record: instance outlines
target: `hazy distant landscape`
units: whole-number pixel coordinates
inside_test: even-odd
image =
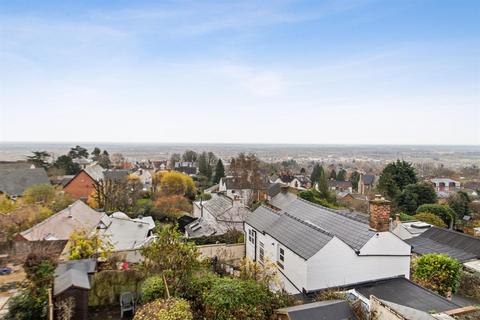
[[[89,143],[10,143],[2,142],[0,146],[0,161],[9,161],[24,160],[33,151],[44,150],[56,157],[67,152],[73,146],[78,144],[90,150],[96,147],[109,150],[110,153],[122,153],[129,161],[140,161],[145,159],[156,160],[168,159],[172,153],[182,153],[186,150],[203,151],[211,151],[221,158],[228,159],[242,152],[255,154],[264,161],[273,162],[294,158],[297,162],[310,161],[339,162],[358,160],[386,162],[399,158],[416,163],[432,163],[444,164],[452,168],[480,163],[480,146],[446,146],[372,145],[310,145],[300,144],[296,145],[290,144],[196,144],[174,143],[153,143],[149,144],[137,143],[99,143],[95,144]]]

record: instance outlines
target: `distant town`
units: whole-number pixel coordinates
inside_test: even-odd
[[[477,319],[480,299],[480,174],[478,147],[331,146],[165,145],[112,145],[109,150],[102,145],[3,145],[0,166],[0,289],[2,301],[1,314],[7,319],[42,319],[53,314],[59,319],[93,319],[109,317],[147,319],[160,310],[182,316],[173,319],[302,319],[301,314],[312,314],[319,319]]]

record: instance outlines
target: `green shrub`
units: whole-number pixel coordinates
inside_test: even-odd
[[[336,201],[335,197],[330,196],[326,197],[324,196],[318,191],[314,189],[311,189],[307,190],[299,191],[298,196],[301,198],[310,202],[318,204],[325,207],[333,209],[337,209],[340,208],[336,205]]]
[[[205,295],[204,300],[207,319],[228,320],[238,319],[253,320],[253,319],[264,320],[269,319],[273,312],[272,307],[272,294],[267,287],[262,284],[252,280],[243,280],[228,278],[218,278],[214,283],[209,292]]]
[[[433,204],[424,204],[417,208],[416,213],[426,213],[424,212],[432,213],[436,215],[442,219],[447,226],[449,226],[451,222],[454,222],[455,218],[455,214],[451,208],[447,205]]]
[[[19,294],[14,296],[9,300],[8,305],[8,312],[3,319],[8,320],[42,320],[47,319],[48,292],[46,289],[42,290],[36,290],[35,294],[31,290],[27,289],[23,291]]]
[[[5,318],[8,320],[38,320],[47,318],[48,288],[50,288],[52,283],[56,262],[55,258],[46,251],[41,250],[30,253],[27,257],[23,266],[26,274],[27,282],[27,287],[19,294],[9,300],[9,310]]]
[[[448,227],[442,219],[438,216],[432,213],[427,212],[423,212],[415,215],[412,217],[416,220],[422,221],[431,224],[442,228],[446,228]]]
[[[461,269],[461,264],[456,260],[444,254],[426,254],[417,259],[414,263],[413,268],[413,280],[421,285],[434,291],[444,296],[446,296],[448,292],[456,292],[460,281]]]
[[[50,203],[55,197],[55,189],[52,185],[48,184],[37,184],[39,185],[34,185],[26,189],[23,195],[23,199],[27,204],[44,203]]]
[[[141,287],[141,297],[143,302],[149,302],[160,298],[164,298],[165,294],[165,287],[164,282],[162,276],[152,276],[146,279],[143,283]]]
[[[192,320],[193,316],[191,311],[190,306],[186,300],[180,299],[158,299],[139,308],[135,315],[133,319],[136,320]]]
[[[401,212],[400,215],[400,220],[403,221],[408,221],[415,220],[414,216]]]
[[[196,319],[200,319],[205,312],[204,307],[204,296],[208,293],[215,282],[219,277],[218,275],[212,272],[199,272],[191,277],[190,281],[187,282],[186,287],[183,288],[182,293],[182,297],[190,302],[193,310],[195,311]]]

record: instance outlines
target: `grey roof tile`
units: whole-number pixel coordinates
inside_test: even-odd
[[[272,198],[269,202],[269,204],[274,206],[280,209],[282,209],[287,206],[298,198],[296,194],[294,194],[290,192],[284,191],[279,193],[272,197]]]
[[[34,185],[43,184],[50,184],[48,177],[44,168],[30,168],[10,166],[6,164],[0,164],[0,191],[11,196],[21,196],[26,189]]]
[[[302,199],[298,198],[286,205],[280,212],[276,212],[264,206],[260,207],[251,215],[247,217],[246,222],[258,230],[269,234],[290,249],[305,259],[308,259],[321,249],[325,245],[335,236],[344,242],[355,250],[359,250],[376,232],[370,230],[369,225],[353,219],[344,214],[311,203]]]
[[[79,270],[75,269],[71,269],[54,279],[54,297],[60,294],[68,289],[72,287],[84,289],[88,290],[91,289],[89,279],[87,274]]]
[[[405,241],[413,246],[413,252],[420,254],[437,253],[446,254],[462,262],[480,258],[480,239],[461,233],[450,230],[432,226],[420,235],[416,237],[407,240]]]
[[[309,202],[299,198],[297,200],[291,203],[282,210],[305,221],[310,221],[314,224],[326,230],[342,240],[354,249],[359,250],[376,232],[370,229],[368,224],[353,219],[347,215]]]

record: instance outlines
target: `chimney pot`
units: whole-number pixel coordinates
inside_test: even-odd
[[[395,222],[397,223],[401,223],[400,214],[396,214],[395,217]]]

